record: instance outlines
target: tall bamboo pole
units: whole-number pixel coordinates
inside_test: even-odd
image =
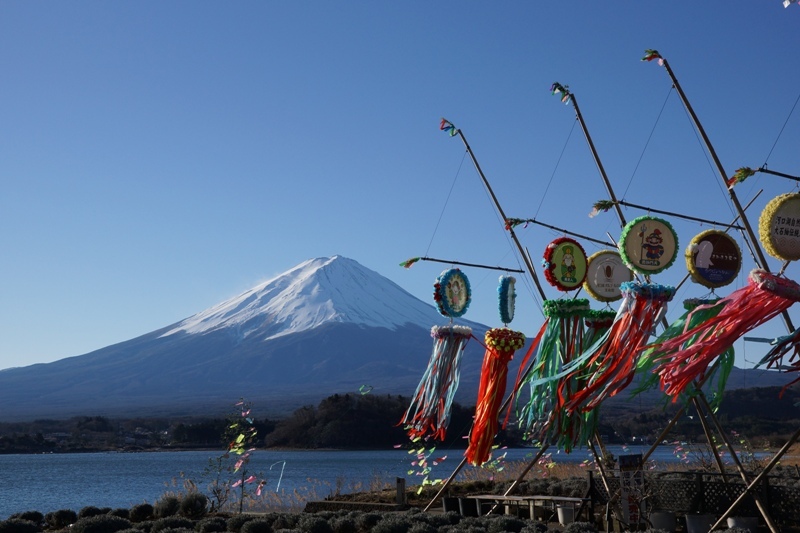
[[[769,266],[760,244],[733,188],[727,188],[727,174],[716,152],[674,73],[669,65],[668,61],[655,52],[655,57],[659,57],[659,62],[664,66],[683,104],[702,138],[707,149],[713,160],[725,188],[745,228],[745,233],[755,254],[757,265],[763,269],[769,271]],[[782,315],[789,333],[795,329],[788,312],[784,311]]]

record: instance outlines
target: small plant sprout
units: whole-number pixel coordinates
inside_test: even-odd
[[[255,475],[248,471],[247,467],[254,451],[257,434],[257,430],[254,424],[254,420],[251,416],[251,405],[242,399],[235,404],[237,414],[232,416],[226,431],[226,435],[229,441],[227,455],[233,454],[238,457],[233,466],[232,472],[237,475],[236,481],[231,485],[231,489],[239,489],[239,513],[243,513],[244,500],[252,497],[247,489],[247,485],[255,485],[255,495],[260,497],[267,480],[260,479]]]

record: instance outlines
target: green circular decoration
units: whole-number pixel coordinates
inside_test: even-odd
[[[504,275],[500,277],[498,289],[499,305],[500,318],[503,324],[508,324],[513,320],[515,313],[515,302],[516,298],[515,285],[516,279],[512,276],[508,275]]]
[[[576,289],[581,286],[586,276],[587,259],[583,247],[576,241],[567,237],[561,237],[553,241],[546,247],[542,263],[545,269],[545,277],[548,282],[559,290],[565,292]]]
[[[685,258],[688,271],[695,282],[709,288],[721,287],[732,283],[736,278],[741,268],[742,260],[740,248],[734,239],[723,231],[717,230],[707,230],[699,234],[692,239],[685,251]]]
[[[596,300],[602,302],[612,302],[622,298],[621,286],[622,282],[629,282],[633,280],[633,273],[626,265],[617,251],[609,250],[600,250],[588,258],[587,274],[583,286],[587,293]]]
[[[446,317],[457,318],[465,314],[471,301],[471,290],[469,282],[466,276],[459,269],[453,268],[442,272],[434,285],[434,297],[439,313]]]
[[[761,214],[759,221],[759,237],[767,253],[776,258],[786,261],[800,260],[800,193],[788,193],[776,197],[767,204]]]
[[[647,216],[642,216],[631,221],[624,227],[619,241],[620,255],[625,264],[632,270],[645,275],[657,274],[669,268],[674,262],[677,256],[678,246],[678,237],[670,223],[657,217]]]

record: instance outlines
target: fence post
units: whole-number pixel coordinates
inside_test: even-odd
[[[396,480],[396,504],[402,506],[406,504],[405,483],[405,478],[397,477]]]

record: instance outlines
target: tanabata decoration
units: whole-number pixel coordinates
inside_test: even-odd
[[[542,262],[546,280],[560,291],[567,292],[580,287],[586,278],[587,266],[587,257],[583,248],[576,240],[566,237],[561,237],[553,241],[546,247]]]
[[[601,302],[612,302],[622,298],[621,283],[633,281],[633,273],[625,264],[617,251],[607,250],[602,250],[593,254],[588,258],[587,273],[583,286],[584,290],[594,299]]]
[[[535,353],[534,361],[525,379],[517,387],[528,382],[530,391],[529,402],[520,408],[518,424],[528,439],[549,442],[554,437],[561,434],[571,434],[579,423],[581,417],[566,417],[555,409],[560,387],[567,395],[577,384],[573,381],[550,379],[561,371],[564,365],[572,361],[582,351],[584,335],[584,318],[589,312],[589,301],[585,299],[574,299],[570,300],[546,300],[543,304],[546,320],[530,346],[527,354]],[[571,439],[565,443],[566,451],[571,451]],[[528,354],[520,367],[525,367]]]
[[[755,175],[756,171],[748,167],[741,167],[735,171],[735,173],[732,177],[728,179],[726,183],[729,189],[731,189],[739,183],[743,182],[748,178]]]
[[[678,243],[677,235],[671,225],[666,221],[657,217],[643,216],[630,221],[623,229],[620,239],[620,253],[623,261],[630,269],[645,275],[650,275],[659,273],[670,267],[677,257]]]
[[[759,221],[759,237],[766,251],[773,257],[786,261],[796,260],[800,259],[800,193],[787,193],[772,199],[765,207],[761,214]]]
[[[707,230],[695,236],[690,242],[685,252],[686,265],[693,281],[708,288],[718,288],[732,283],[736,278],[741,268],[742,260],[741,252],[735,240],[723,231],[715,230]]]
[[[498,295],[498,303],[501,322],[507,326],[513,320],[515,313],[516,294],[515,289],[516,279],[512,276],[504,275],[499,278]]]
[[[410,405],[401,421],[412,440],[431,437],[443,441],[450,421],[453,399],[459,384],[461,361],[465,347],[472,335],[472,329],[466,326],[448,325],[440,327],[434,326],[431,331],[434,342],[433,350],[426,370],[415,392]]]
[[[498,419],[500,406],[505,393],[508,365],[516,351],[524,346],[525,335],[507,328],[494,328],[487,331],[485,335],[486,350],[483,362],[473,425],[469,437],[469,445],[464,455],[469,463],[476,466],[485,463],[490,457],[494,437],[498,430]]]
[[[662,332],[652,344],[659,345],[682,334],[686,329],[691,329],[714,317],[722,310],[722,306],[718,306],[719,298],[711,298],[709,299],[688,299],[683,302],[685,312]],[[632,396],[657,388],[659,384],[659,368],[656,349],[651,347],[643,351],[638,360],[636,371],[640,378],[639,385],[632,391]],[[723,352],[714,371],[714,375],[708,375],[709,380],[715,378],[714,392],[710,402],[713,407],[719,406],[726,384],[734,364],[735,354],[732,346]],[[686,341],[687,346],[702,339],[692,338]],[[691,390],[687,394],[692,395],[697,391]]]
[[[439,313],[445,317],[456,318],[463,316],[466,312],[471,302],[471,288],[467,277],[462,273],[460,269],[455,268],[443,271],[434,284],[434,297]]]
[[[693,381],[703,378],[709,365],[745,334],[786,310],[795,302],[800,300],[800,285],[791,280],[779,277],[763,270],[757,269],[751,272],[748,279],[748,285],[713,304],[698,306],[686,319],[690,325],[693,321],[692,313],[707,312],[712,305],[720,307],[716,315],[684,330],[681,334],[662,343],[654,343],[646,348],[653,348],[652,356],[661,365],[658,370],[661,388],[675,401]]]
[[[762,359],[755,367],[756,368],[766,364],[768,368],[774,368],[786,372],[800,372],[800,328],[796,328],[791,334],[785,336],[779,337],[772,342],[773,347]],[[778,397],[782,397],[786,390],[792,385],[800,381],[800,376],[782,387]],[[785,365],[783,359],[791,350],[793,352],[788,365]]]
[[[608,310],[590,310],[586,313],[584,321],[586,329],[584,335],[582,352],[587,349],[606,333],[611,326],[617,313],[610,309]]]
[[[400,423],[404,424],[411,439],[432,437],[440,440],[444,439],[449,422],[453,399],[459,384],[460,372],[460,364],[464,349],[472,334],[471,327],[452,325],[452,319],[462,316],[466,312],[471,300],[471,291],[468,279],[458,268],[443,271],[434,283],[434,299],[440,314],[451,319],[450,325],[440,327],[434,326],[430,332],[435,342],[428,365],[415,392],[411,403]]]
[[[666,310],[667,304],[675,294],[675,287],[649,283],[627,282],[622,285],[623,298],[613,323],[607,332],[574,361],[563,370],[571,374],[570,379],[588,377],[581,388],[570,395],[559,395],[559,406],[567,410],[568,414],[579,413],[586,413],[598,407],[602,401],[615,395],[629,385],[634,376],[638,355],[644,346],[656,323]]]

